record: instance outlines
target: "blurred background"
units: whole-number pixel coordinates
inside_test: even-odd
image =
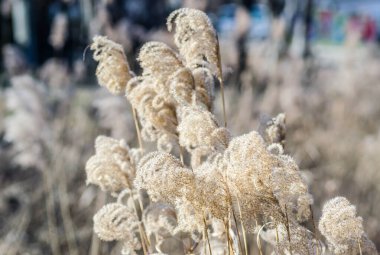
[[[139,49],[147,41],[162,41],[174,47],[171,34],[166,31],[166,18],[171,11],[181,7],[189,7],[203,10],[209,15],[219,35],[225,82],[228,126],[236,136],[254,129],[261,131],[271,118],[282,112],[286,113],[286,152],[294,157],[301,168],[315,198],[314,213],[318,220],[323,202],[338,195],[345,196],[355,204],[371,239],[380,247],[380,50],[380,0],[212,0],[0,0],[0,221],[0,250],[2,254],[118,254],[118,247],[111,243],[102,243],[92,234],[92,215],[110,198],[95,188],[85,184],[84,164],[92,153],[95,136],[102,134],[125,140],[132,146],[136,144],[135,131],[129,105],[123,97],[113,96],[98,86],[95,75],[96,64],[88,47],[94,35],[105,35],[123,46],[132,70],[139,74],[139,67],[135,59]],[[215,111],[221,121],[221,98],[217,92]]]

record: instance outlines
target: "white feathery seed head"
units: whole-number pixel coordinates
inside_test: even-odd
[[[94,52],[93,56],[94,60],[98,62],[98,65],[96,70],[96,74],[100,85],[108,89],[111,93],[120,95],[123,94],[128,81],[131,79],[130,69],[123,50],[122,46],[108,39],[104,36],[96,36],[93,38],[93,42],[90,47]]]
[[[104,206],[95,214],[93,218],[94,224],[94,231],[99,237],[101,239],[105,241],[124,240],[133,239],[133,232],[138,224],[138,220],[136,216],[132,210],[125,206],[121,204],[115,203],[111,203]]]
[[[167,20],[167,26],[169,31],[175,30],[174,36],[174,40],[179,50],[185,61],[186,66],[192,69],[200,66],[209,68],[213,73],[219,77],[221,77],[221,71],[219,68],[219,46],[216,33],[210,20],[206,14],[199,10],[187,8],[183,8],[175,11],[170,14]]]
[[[319,229],[326,239],[329,245],[329,249],[335,253],[340,255],[345,254],[359,254],[359,241],[361,244],[361,250],[367,252],[364,254],[377,254],[376,248],[366,235],[363,228],[363,219],[357,216],[356,209],[345,197],[335,197],[324,204],[319,224]]]

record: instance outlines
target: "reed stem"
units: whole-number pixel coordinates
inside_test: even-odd
[[[288,236],[289,246],[289,251],[291,255],[292,255],[292,248],[291,241],[290,228],[288,214],[287,210],[287,206],[285,204],[285,209],[286,223],[286,227]]]
[[[135,125],[137,136],[140,150],[141,149],[143,149],[143,146],[141,136],[141,132],[138,122],[137,114],[136,110],[132,105],[132,112]]]
[[[227,123],[226,110],[225,104],[224,87],[224,83],[223,79],[221,57],[220,52],[220,48],[218,36],[216,34],[217,43],[216,48],[217,46],[218,62],[218,71],[219,69],[218,79],[220,84],[222,100],[222,104],[224,121],[224,126],[227,127]]]
[[[210,254],[211,255],[212,255],[212,253],[210,241],[208,236],[207,225],[205,216],[203,217],[204,227],[204,235],[207,241]]]
[[[358,239],[358,243],[359,251],[360,255],[362,255],[361,241],[362,240]]]
[[[247,242],[246,233],[243,220],[241,208],[239,200],[237,198],[238,207],[239,211],[239,215],[242,229],[243,234],[243,238],[245,251],[245,255],[248,255],[248,247]]]
[[[312,210],[312,205],[310,204],[309,206],[311,214],[311,218],[312,222],[314,235],[318,243],[317,248],[317,255],[320,255],[319,239],[318,234],[316,228],[314,217],[313,208]]]

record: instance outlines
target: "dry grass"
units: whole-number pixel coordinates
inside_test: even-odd
[[[255,131],[232,138],[229,130],[220,126],[208,106],[213,94],[213,85],[205,86],[208,75],[195,80],[194,75],[199,67],[221,85],[221,99],[225,125],[227,122],[218,41],[207,17],[199,11],[188,9],[180,9],[168,17],[169,31],[175,26],[174,38],[180,54],[162,44],[148,44],[142,48],[139,60],[143,69],[143,74],[129,80],[126,87],[126,96],[137,113],[136,125],[138,134],[140,124],[144,140],[157,143],[156,151],[152,152],[141,144],[137,157],[126,150],[122,155],[118,152],[124,142],[111,142],[113,138],[101,138],[109,141],[96,145],[100,163],[95,164],[90,160],[86,167],[89,182],[96,184],[118,197],[118,209],[110,210],[111,204],[104,207],[94,216],[95,230],[103,240],[120,240],[123,245],[122,254],[149,253],[176,254],[196,253],[203,254],[236,254],[251,253],[253,245],[247,246],[246,232],[257,236],[257,246],[260,254],[268,253],[267,248],[278,254],[377,254],[376,249],[363,230],[362,219],[357,217],[355,208],[348,201],[342,204],[331,200],[326,205],[319,225],[322,236],[317,233],[312,210],[313,198],[308,189],[308,185],[294,160],[284,153],[285,119],[283,114],[271,120],[262,121],[261,135]],[[294,107],[295,93],[311,84],[293,85],[289,94],[283,96],[281,89],[292,78],[286,70],[289,66],[280,62],[267,87],[272,90],[268,98],[262,97],[262,104],[272,110],[284,103]],[[146,209],[169,207],[176,220],[167,225],[169,215],[156,213],[159,221],[150,226],[143,216]],[[96,37],[93,46],[96,51],[101,51],[114,43],[103,38],[104,46],[98,46]],[[252,102],[253,90],[247,86],[245,93],[250,98],[244,102]],[[309,69],[298,72],[312,72],[312,62],[298,66]],[[120,175],[126,176],[125,191],[119,192],[123,185]],[[237,107],[231,113],[240,112],[250,104]],[[108,75],[113,81],[118,74],[110,70]],[[121,202],[125,192],[129,195],[129,202]],[[130,221],[131,217],[122,216],[135,213],[136,221]],[[214,229],[214,225],[225,225],[219,230]],[[207,93],[197,94],[198,87]],[[100,66],[109,59],[98,60]],[[101,81],[107,81],[107,76],[101,75]],[[266,241],[265,249],[261,243],[261,238]],[[134,235],[121,235],[124,231]],[[342,213],[343,217],[335,217],[338,213]],[[108,90],[113,91],[113,85]]]
[[[180,53],[160,43],[147,44],[140,55],[142,74],[134,78],[118,45],[104,38],[93,45],[103,56],[97,73],[102,85],[115,94],[126,89],[131,108],[124,98],[87,90],[75,90],[69,81],[61,82],[49,78],[52,74],[43,74],[45,84],[40,84],[29,77],[21,77],[5,95],[7,106],[0,105],[5,135],[1,142],[0,155],[1,159],[0,248],[6,254],[273,254],[378,254],[370,239],[379,244],[379,180],[377,172],[380,135],[378,129],[380,109],[376,103],[380,92],[376,89],[378,61],[370,55],[345,60],[334,69],[327,69],[317,60],[311,63],[292,58],[279,62],[253,49],[249,68],[242,77],[244,84],[241,94],[233,86],[225,89],[226,118],[223,117],[222,96],[218,91],[214,102],[214,89],[222,80],[217,38],[205,15],[187,8],[176,12],[168,20],[175,24],[175,40]],[[85,187],[84,168],[87,173],[87,182],[98,185],[107,195],[91,186]],[[143,140],[137,149],[139,133],[134,130],[133,114]],[[93,151],[94,140],[97,135],[94,156],[85,164]],[[112,69],[119,61],[124,69]],[[111,243],[100,242],[97,236],[107,241],[118,240]],[[227,118],[227,129],[221,124]],[[92,229],[92,214],[94,218],[94,235]],[[340,195],[346,195],[354,205]]]

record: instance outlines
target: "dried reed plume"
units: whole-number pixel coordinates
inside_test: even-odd
[[[93,219],[94,221],[94,230],[102,240],[108,241],[119,240],[126,240],[130,238],[130,235],[136,225],[137,219],[133,212],[129,210],[126,206],[116,203],[112,203],[106,205],[99,210],[95,215]]]
[[[126,90],[126,96],[139,115],[142,123],[142,138],[147,141],[157,141],[159,150],[170,151],[175,143],[177,134],[176,129],[178,123],[176,113],[176,102],[170,93],[171,89],[169,83],[170,76],[179,68],[184,68],[175,52],[166,45],[158,42],[152,42],[144,45],[141,50],[138,59],[143,70],[142,75],[134,78],[128,82]]]
[[[143,79],[142,77],[135,77],[129,81],[126,91],[126,96],[139,115],[142,126],[142,136],[145,141],[158,141],[158,148],[165,151],[172,151],[173,143],[176,139],[176,130],[178,122],[177,120],[175,108],[173,105],[166,101],[164,97],[156,92],[154,83],[147,79]]]
[[[14,160],[16,164],[26,167],[34,167],[41,168],[45,163],[44,149],[47,143],[50,145],[52,133],[49,129],[49,122],[50,115],[48,110],[47,90],[43,85],[28,74],[16,76],[11,79],[12,87],[8,88],[5,93],[5,102],[8,110],[11,114],[5,116],[3,125],[5,129],[5,139],[13,144]]]
[[[186,193],[193,192],[194,174],[190,169],[185,168],[179,159],[168,153],[162,152],[152,152],[143,157],[139,162],[137,174],[135,182],[136,187],[147,190],[150,197],[154,200],[162,200],[174,204],[179,197],[186,196]]]
[[[220,83],[223,103],[224,124],[227,125],[225,107],[223,77],[219,45],[217,34],[206,14],[198,10],[186,8],[182,8],[175,11],[170,14],[167,20],[167,27],[169,31],[175,30],[174,37],[175,43],[179,49],[180,54],[184,57],[185,66],[193,70],[199,68],[207,68],[216,76]]]
[[[284,154],[285,140],[285,115],[281,114],[266,123],[262,135],[255,131],[232,138],[229,130],[219,125],[215,115],[211,112],[215,77],[221,80],[222,74],[217,36],[207,16],[201,11],[181,8],[170,15],[167,22],[169,31],[175,29],[174,37],[179,53],[162,43],[155,42],[147,43],[142,47],[138,59],[142,68],[142,74],[130,79],[128,66],[121,48],[103,38],[95,38],[95,45],[105,44],[110,59],[117,58],[125,67],[123,75],[119,69],[105,71],[100,60],[97,75],[104,78],[104,86],[113,91],[120,91],[125,87],[126,97],[137,111],[144,140],[157,142],[157,149],[134,152],[123,142],[103,136],[96,138],[96,154],[87,161],[86,169],[89,183],[97,184],[104,190],[119,196],[118,203],[107,205],[94,217],[95,231],[103,240],[122,240],[124,244],[123,254],[153,254],[158,252],[162,254],[227,254],[248,254],[245,229],[256,235],[261,255],[261,238],[271,244],[273,252],[279,254],[327,254],[315,231],[306,228],[308,221],[314,221],[311,209],[313,198],[295,160]],[[355,208],[343,199],[336,199],[326,204],[320,223],[320,229],[329,243],[334,254],[351,251],[355,254],[374,249],[363,230],[361,218],[357,218]],[[99,51],[99,46],[93,46],[97,59],[104,51]],[[127,203],[122,204],[125,193],[130,195]],[[339,227],[331,228],[336,223]]]
[[[95,51],[93,55],[94,60],[98,61],[99,63],[96,70],[96,74],[100,85],[108,89],[111,93],[116,94],[122,94],[124,91],[128,81],[131,79],[130,69],[123,50],[122,46],[110,40],[103,36],[95,36],[91,45],[90,48]]]
[[[155,85],[157,93],[160,94],[166,98],[170,98],[170,88],[167,84],[169,77],[173,74],[179,69],[184,67],[179,57],[175,51],[165,44],[160,42],[149,42],[144,44],[140,51],[138,58],[139,63],[143,70],[142,76],[145,78],[150,78]]]
[[[345,197],[336,197],[326,202],[323,208],[322,215],[319,224],[319,229],[326,238],[328,242],[330,249],[336,254],[377,254],[377,251],[374,245],[368,238],[364,231],[362,223],[364,220],[356,215],[356,207],[349,202]]]
[[[104,191],[115,193],[122,191],[124,189],[129,188],[134,177],[135,173],[135,161],[130,154],[129,148],[123,140],[119,141],[110,137],[98,136],[95,142],[95,146],[96,154],[89,159],[86,165],[87,180],[87,184],[91,183],[99,186]]]
[[[301,176],[297,165],[291,157],[285,155],[281,155],[277,157],[278,161],[278,166],[273,167],[272,172],[272,187],[274,196],[276,197],[284,212],[286,206],[289,210],[289,214],[295,212],[295,217],[298,221],[302,222],[307,221],[310,217],[310,207],[313,203],[313,197],[308,193],[308,189],[307,185]]]
[[[182,8],[175,11],[170,14],[167,20],[167,26],[169,31],[175,30],[174,37],[175,43],[179,49],[180,54],[184,58],[186,66],[194,70],[197,67],[206,67],[213,71],[216,76],[221,77],[221,71],[219,68],[218,42],[216,32],[213,27],[210,20],[204,12],[198,10],[186,8]]]
[[[104,206],[95,214],[93,218],[94,224],[94,231],[99,237],[101,239],[105,241],[112,241],[117,240],[123,242],[123,249],[122,254],[135,254],[134,250],[137,250],[141,248],[140,241],[138,238],[138,221],[137,217],[132,210],[125,206],[121,204],[115,203],[111,203]]]
[[[222,151],[226,149],[230,140],[230,132],[225,128],[219,126],[215,117],[213,114],[201,108],[193,107],[184,107],[181,112],[181,119],[179,126],[178,125],[179,141],[180,145],[187,149],[187,150],[191,155],[192,167],[196,167],[200,165],[202,158],[214,152]]]

